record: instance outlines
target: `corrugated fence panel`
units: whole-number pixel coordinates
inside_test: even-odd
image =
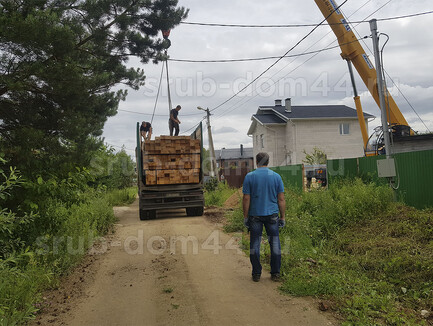
[[[398,188],[397,192],[399,199],[403,200],[406,204],[419,208],[433,207],[433,193],[432,189],[433,185],[433,150],[423,151],[395,154],[394,157],[396,162],[396,166],[400,183],[396,185]]]
[[[387,180],[378,177],[377,166],[377,162],[379,159],[383,159],[387,158],[383,155],[379,156],[364,157],[358,158],[358,176],[364,180],[365,181],[370,181],[374,182],[378,184],[383,184],[387,182]]]
[[[348,178],[355,178],[358,174],[357,161],[356,157],[351,159],[340,159],[328,160],[327,163],[328,183],[332,183],[333,179],[343,178],[347,177]]]
[[[284,166],[276,167],[272,167],[271,170],[272,170],[279,174],[282,178],[284,183],[289,185],[291,187],[301,190],[303,189],[303,167],[302,163],[297,165]]]
[[[403,153],[393,155],[396,163],[396,169],[398,173],[395,184],[397,197],[406,204],[420,209],[433,206],[433,149],[426,151],[422,151]],[[329,186],[332,187],[333,180],[340,178],[350,178],[359,177],[366,181],[371,181],[380,184],[385,184],[389,181],[385,178],[379,178],[377,171],[377,160],[381,159],[385,159],[385,156],[374,156],[370,157],[366,157],[347,159],[327,160],[328,182]],[[284,182],[297,189],[303,190],[303,167],[301,163],[300,165],[295,165],[270,168],[282,176]]]
[[[399,187],[396,191],[397,197],[406,204],[418,208],[433,207],[433,150],[422,151],[403,153],[393,155],[396,163],[396,169],[398,173],[394,187]],[[341,177],[359,177],[366,181],[371,181],[380,184],[384,184],[389,181],[385,178],[379,178],[377,171],[377,160],[381,159],[385,159],[385,156],[373,156],[371,157],[363,157],[356,159],[334,160],[328,160],[327,165],[329,186],[332,187],[332,180]]]

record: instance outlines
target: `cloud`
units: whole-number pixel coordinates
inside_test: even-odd
[[[340,55],[340,49],[336,48],[314,55],[283,59],[266,73],[254,84],[225,104],[221,105],[250,81],[258,76],[274,62],[273,60],[237,63],[191,63],[169,62],[172,105],[180,104],[181,133],[185,132],[204,118],[203,112],[197,111],[196,106],[214,109],[211,121],[214,132],[215,149],[225,147],[252,146],[251,139],[246,134],[251,122],[251,117],[260,105],[270,105],[278,98],[292,97],[292,105],[321,104],[345,104],[353,108],[353,91],[345,62]],[[433,90],[433,81],[430,73],[433,69],[432,53],[433,35],[426,30],[426,26],[430,26],[432,14],[403,20],[377,21],[380,32],[388,34],[390,39],[384,50],[384,67],[429,128],[433,131],[433,116],[431,107]],[[247,58],[284,54],[308,33],[313,27],[293,28],[234,28],[194,26],[181,24],[171,32],[172,44],[168,54],[173,58],[184,59],[214,59]],[[324,19],[314,1],[277,0],[265,2],[247,0],[229,1],[180,0],[179,5],[191,9],[187,21],[196,22],[263,24],[318,23]],[[138,91],[129,91],[128,99],[120,104],[120,109],[142,112],[143,116],[120,111],[116,117],[109,118],[104,131],[107,141],[120,146],[124,144],[129,148],[135,148],[135,122],[152,118],[161,69],[161,65],[148,64],[144,66],[134,58],[129,65],[144,68],[147,77],[146,86]],[[369,2],[361,7],[361,3],[348,1],[341,9],[352,22],[366,19],[391,17],[421,12],[431,8],[431,1],[425,0],[413,1],[409,7],[404,0],[378,0]],[[313,51],[336,45],[336,37],[327,25],[318,28],[291,52]],[[167,85],[164,79],[152,124],[156,135],[168,134],[168,109]],[[355,79],[365,112],[380,117],[380,111],[355,70]],[[396,95],[395,99],[401,111],[414,129],[422,131],[426,129],[402,95]],[[371,35],[369,24],[365,22],[354,26],[361,37]],[[373,61],[371,37],[360,43]],[[376,118],[369,126],[380,124],[380,119]],[[394,95],[394,88],[388,77],[388,85]],[[372,17],[368,16],[383,6]],[[380,43],[384,44],[385,38],[381,36]],[[207,132],[203,138],[207,145]]]
[[[218,134],[231,133],[235,133],[239,132],[238,130],[232,127],[224,127],[220,128],[214,131],[214,134]]]

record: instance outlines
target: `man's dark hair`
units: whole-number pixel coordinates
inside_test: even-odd
[[[268,154],[264,152],[261,152],[256,155],[256,163],[258,167],[261,166],[267,166],[269,163],[269,156]]]
[[[181,107],[182,106],[178,105],[177,104],[176,109],[181,109]]]

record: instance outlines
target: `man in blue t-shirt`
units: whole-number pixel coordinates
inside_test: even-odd
[[[260,246],[263,228],[265,227],[271,251],[271,279],[274,281],[280,281],[281,251],[281,247],[279,237],[279,227],[284,227],[285,223],[285,207],[284,186],[280,175],[267,168],[269,161],[269,155],[266,153],[258,153],[256,156],[257,169],[247,174],[244,180],[243,187],[243,201],[244,223],[246,227],[250,230],[250,259],[252,266],[252,279],[257,283],[260,279],[262,268],[260,261]]]

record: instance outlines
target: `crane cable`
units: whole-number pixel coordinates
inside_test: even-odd
[[[164,69],[164,65],[162,65],[161,75],[160,76],[158,89],[157,93],[154,107],[152,115],[151,121],[150,123],[152,124],[155,114],[156,109],[159,96],[162,82],[163,73]]]
[[[165,52],[166,58],[165,62],[166,66],[166,73],[167,85],[168,95],[169,113],[169,117],[172,107],[171,94],[170,90],[169,73],[168,64],[168,60],[167,49]]]

